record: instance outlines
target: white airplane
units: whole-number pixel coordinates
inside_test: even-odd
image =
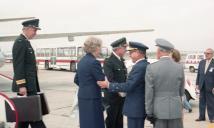
[[[17,18],[8,18],[0,19],[0,22],[5,22],[14,21],[21,20],[32,19],[36,17],[19,17]],[[2,51],[1,50],[0,48],[0,68],[4,65],[5,61],[5,57]]]
[[[80,32],[64,33],[54,33],[42,34],[38,34],[32,39],[46,39],[53,38],[68,37],[68,41],[74,41],[74,38],[73,37],[81,36],[98,35],[102,35],[115,34],[126,33],[130,33],[147,32],[151,32],[155,30],[153,29],[140,29],[136,30],[126,30],[110,31],[101,31],[85,32]],[[0,42],[13,41],[17,38],[18,35],[12,35],[8,36],[0,36]],[[18,20],[33,19],[36,17],[21,17],[19,18],[12,18],[0,19],[0,22],[6,22]]]
[[[53,38],[68,37],[68,41],[74,41],[73,37],[81,36],[98,35],[102,35],[115,34],[126,33],[130,33],[147,32],[151,32],[155,30],[153,29],[140,29],[138,30],[127,30],[111,31],[101,31],[85,32],[81,32],[65,33],[57,33],[41,34],[37,34],[34,39],[46,39]],[[0,36],[0,42],[10,41],[14,41],[17,37],[19,35],[12,35],[10,36]]]
[[[7,22],[20,20],[33,19],[36,17],[19,17],[17,18],[8,18],[0,19],[0,22]]]
[[[151,32],[155,30],[153,29],[139,29],[137,30],[126,30],[110,31],[101,31],[85,32],[81,32],[65,33],[55,33],[41,34],[37,34],[35,38],[33,39],[45,39],[54,38],[67,37],[69,42],[74,40],[74,37],[81,36],[98,35],[104,35],[113,34],[130,33],[147,32]],[[13,41],[17,38],[18,35],[12,35],[8,36],[0,36],[0,42]],[[14,18],[0,19],[0,22],[5,22],[19,20],[32,19],[36,17],[21,17],[19,18]],[[5,58],[2,52],[0,50],[0,67],[2,67],[5,61]]]

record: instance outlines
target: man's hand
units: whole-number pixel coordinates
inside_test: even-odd
[[[146,118],[149,122],[150,121],[151,124],[154,124],[156,119],[155,118],[154,116],[149,114],[149,116],[148,114]]]
[[[109,86],[109,84],[108,80],[104,80],[106,81],[97,81],[97,84],[102,88],[108,88]]]
[[[22,87],[20,88],[19,89],[19,94],[23,96],[27,96],[27,91],[26,87]]]

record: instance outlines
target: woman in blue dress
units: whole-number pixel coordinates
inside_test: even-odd
[[[80,61],[77,66],[77,71],[75,76],[74,81],[79,87],[78,94],[79,114],[80,124],[80,128],[105,128],[104,123],[103,108],[101,98],[101,90],[99,86],[97,85],[97,81],[103,81],[105,80],[105,76],[103,72],[102,73],[102,68],[100,63],[96,58],[100,56],[100,53],[102,42],[100,39],[93,37],[89,37],[84,43],[84,50],[86,54]]]

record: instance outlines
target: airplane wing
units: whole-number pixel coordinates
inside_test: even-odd
[[[0,19],[0,22],[6,22],[19,20],[23,20],[30,19],[34,19],[36,17],[22,17],[18,18],[8,18]]]
[[[81,36],[96,35],[102,35],[115,34],[126,33],[130,33],[147,32],[151,32],[155,30],[153,29],[140,29],[138,30],[127,30],[111,31],[102,31],[86,32],[82,32],[66,33],[60,33],[44,34],[37,34],[35,38],[33,39],[46,39],[53,38],[68,37],[69,42],[70,41],[73,41],[73,37]],[[13,35],[11,36],[0,36],[0,42],[10,41],[14,41],[17,37],[19,35]]]

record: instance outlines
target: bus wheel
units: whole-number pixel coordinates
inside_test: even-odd
[[[189,69],[190,72],[194,73],[195,72],[195,68],[191,66]]]
[[[74,63],[70,63],[70,70],[71,72],[75,72],[76,70],[76,63],[72,62]]]
[[[47,61],[45,61],[45,69],[48,70],[49,68],[49,62]]]

